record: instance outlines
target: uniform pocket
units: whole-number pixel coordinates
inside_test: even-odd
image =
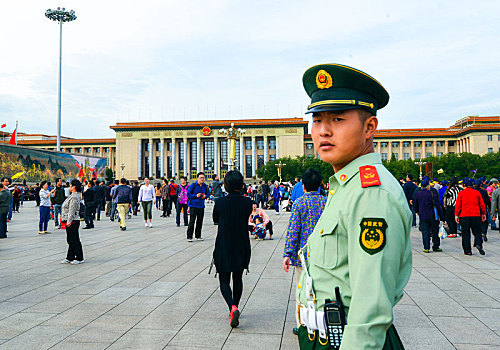
[[[323,268],[332,269],[336,267],[338,262],[338,218],[327,218],[318,223],[319,235],[316,237],[314,246],[317,248],[310,252],[310,258],[312,263]]]

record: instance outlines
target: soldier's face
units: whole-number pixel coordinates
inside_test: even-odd
[[[332,111],[316,113],[313,114],[312,137],[316,151],[322,160],[332,165],[335,171],[339,170],[356,158],[373,150],[373,145],[371,138],[377,126],[377,119],[373,117],[363,121],[356,109],[343,111]]]

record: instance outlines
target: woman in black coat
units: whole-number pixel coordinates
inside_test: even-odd
[[[239,314],[238,305],[241,298],[243,288],[242,277],[244,269],[248,269],[251,253],[250,240],[247,230],[248,218],[252,210],[252,203],[250,199],[241,195],[241,190],[243,186],[243,177],[240,172],[233,170],[227,173],[224,179],[224,187],[228,195],[216,200],[213,211],[213,222],[218,225],[218,231],[215,244],[215,249],[213,253],[214,263],[219,274],[220,290],[230,310],[230,323],[231,327],[237,327],[239,324]],[[233,282],[233,290],[231,290],[230,283],[231,273]]]

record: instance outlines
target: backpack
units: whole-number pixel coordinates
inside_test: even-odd
[[[179,204],[187,204],[188,201],[187,192],[189,186],[187,183],[186,186],[183,188],[180,184],[179,186],[181,189],[180,194],[178,200]]]

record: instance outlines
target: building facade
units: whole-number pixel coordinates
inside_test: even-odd
[[[109,127],[116,132],[116,139],[80,139],[62,138],[61,143],[62,151],[86,155],[105,157],[107,166],[116,172],[117,177],[124,176],[129,179],[141,179],[145,177],[170,178],[184,176],[193,179],[198,171],[204,171],[209,178],[214,174],[224,175],[228,171],[229,145],[227,140],[220,130],[229,128],[231,124],[246,131],[236,142],[236,168],[242,172],[246,179],[255,178],[257,169],[268,162],[286,156],[294,157],[299,156],[316,157],[312,139],[308,131],[308,121],[301,118],[285,118],[279,119],[221,120],[133,123],[118,123]],[[461,119],[448,128],[396,129],[387,129],[377,130],[374,139],[374,150],[381,154],[382,159],[421,159],[431,156],[440,156],[444,154],[469,152],[481,155],[494,152],[500,152],[500,116],[488,117],[469,116]],[[25,134],[18,144],[34,147],[55,150],[56,142],[55,136]]]

